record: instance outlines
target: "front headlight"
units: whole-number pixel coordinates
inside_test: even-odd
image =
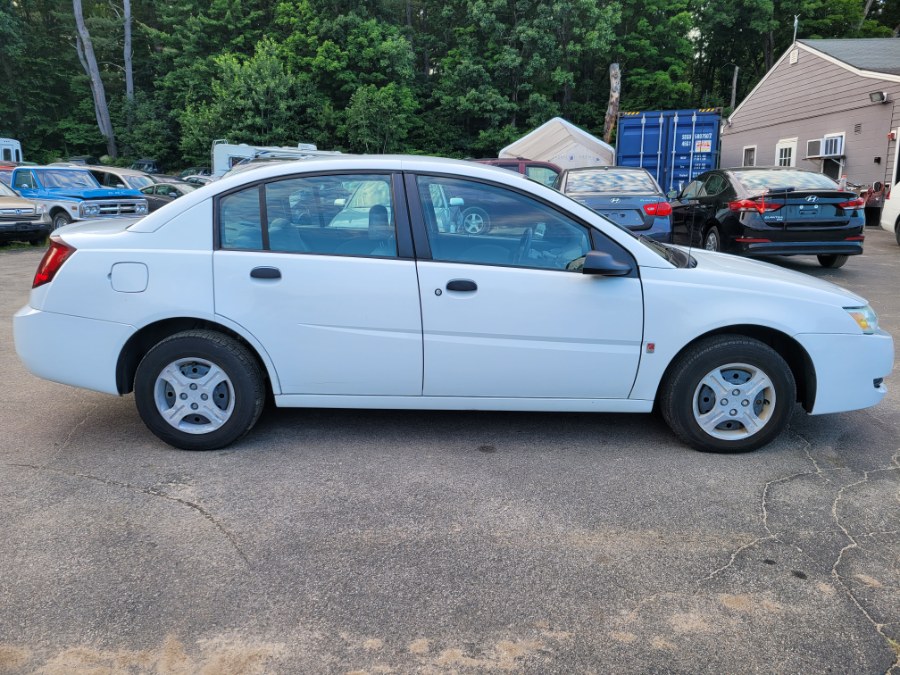
[[[96,216],[100,214],[100,206],[95,204],[82,204],[82,214],[87,217]]]
[[[877,316],[873,309],[868,305],[863,307],[850,307],[844,308],[855,321],[862,331],[866,334],[873,334],[878,327],[878,321]]]
[[[144,202],[142,203],[138,203],[136,206],[136,213],[139,214],[146,214],[147,212],[147,204],[148,203]]]

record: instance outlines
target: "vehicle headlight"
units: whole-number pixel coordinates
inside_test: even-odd
[[[877,316],[873,309],[869,305],[862,307],[850,307],[844,308],[855,321],[865,334],[873,334],[878,327],[878,321]]]
[[[146,214],[147,212],[147,202],[137,203],[135,212],[138,214]]]
[[[95,216],[100,214],[100,209],[99,205],[93,204],[82,204],[82,212],[84,216]]]

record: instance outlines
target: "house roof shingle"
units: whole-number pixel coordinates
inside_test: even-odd
[[[880,73],[895,75],[900,75],[900,38],[864,38],[860,39],[800,39],[799,42],[858,69]]]

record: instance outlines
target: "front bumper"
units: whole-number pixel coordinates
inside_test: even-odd
[[[127,341],[135,331],[134,326],[38,310],[26,305],[13,316],[13,329],[16,352],[24,365],[32,374],[48,380],[82,388],[118,395],[116,371],[119,354]]]
[[[29,241],[42,239],[49,235],[49,224],[45,222],[26,221],[24,222],[4,222],[0,223],[0,242],[25,241]]]
[[[891,374],[894,358],[893,338],[882,330],[870,335],[826,334],[799,334],[794,337],[807,351],[815,367],[816,385],[816,395],[811,414],[822,414],[854,410],[873,406],[880,402],[888,391],[881,380]]]

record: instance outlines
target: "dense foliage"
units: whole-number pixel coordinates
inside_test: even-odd
[[[613,61],[622,65],[622,110],[729,105],[734,67],[739,66],[738,100],[745,95],[792,41],[793,15],[800,15],[799,38],[891,36],[900,22],[900,4],[886,0],[503,0],[178,0],[135,4],[132,12],[134,100],[126,98],[123,50],[124,33],[121,0],[83,0],[84,13],[104,82],[121,159],[154,156],[173,168],[209,161],[210,143],[216,138],[263,144],[317,143],[321,148],[369,152],[423,152],[456,156],[488,155],[553,116],[560,115],[593,132],[601,134],[609,91],[608,67]],[[47,161],[76,154],[103,154],[107,146],[98,129],[88,76],[78,58],[72,0],[0,0],[0,135],[21,139],[27,160]]]

